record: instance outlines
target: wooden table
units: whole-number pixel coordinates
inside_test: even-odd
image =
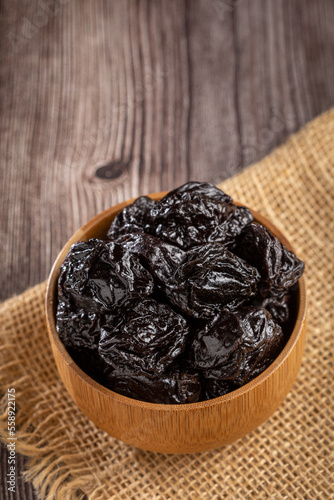
[[[1,301],[45,279],[58,252],[73,231],[98,212],[122,200],[145,193],[171,189],[189,180],[221,181],[260,159],[308,121],[334,104],[334,2],[330,0],[251,0],[178,0],[149,1],[27,0],[23,2],[4,0],[1,5],[1,135],[0,231],[1,253]],[[7,463],[5,450],[1,449],[1,474],[0,499],[37,499],[30,485],[18,479],[16,496],[8,493],[6,485]],[[24,459],[18,456],[17,466],[23,470]]]

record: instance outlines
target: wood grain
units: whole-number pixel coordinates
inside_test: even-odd
[[[94,214],[115,203],[142,193],[169,189],[191,179],[218,182],[241,170],[250,163],[261,158],[313,117],[332,106],[334,101],[334,3],[330,0],[267,0],[212,0],[110,1],[66,0],[36,1],[2,0],[0,4],[1,64],[0,103],[0,199],[1,301],[46,278],[57,253],[71,234]],[[2,485],[1,498],[10,498]],[[25,495],[33,495],[27,486]]]

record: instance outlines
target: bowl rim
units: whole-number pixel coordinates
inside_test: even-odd
[[[115,400],[124,405],[161,412],[188,412],[223,404],[240,397],[264,382],[281,366],[288,357],[295,346],[302,331],[303,325],[306,319],[307,309],[307,301],[305,277],[303,275],[298,281],[299,309],[293,330],[286,344],[275,360],[260,374],[252,380],[241,387],[222,396],[201,402],[181,404],[174,404],[152,403],[134,399],[117,393],[100,384],[83,371],[75,362],[66,349],[59,337],[56,329],[55,312],[57,282],[59,274],[59,269],[72,244],[76,241],[80,241],[87,231],[92,229],[98,222],[118,213],[125,207],[138,198],[138,196],[112,206],[94,216],[72,235],[62,248],[54,262],[47,281],[45,304],[47,326],[51,344],[57,348],[64,361],[74,373],[94,390],[102,394],[111,400]],[[256,220],[272,231],[290,251],[294,251],[290,242],[274,224],[264,216],[248,206]],[[144,195],[156,200],[162,198],[168,191]],[[237,205],[247,206],[237,201],[233,201]]]

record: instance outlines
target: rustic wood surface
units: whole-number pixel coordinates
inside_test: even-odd
[[[96,213],[111,205],[138,194],[170,189],[188,180],[222,181],[265,155],[308,121],[334,104],[334,2],[330,0],[212,0],[114,1],[64,0],[1,0],[0,5],[1,63],[0,139],[1,175],[0,189],[1,301],[47,278],[52,263],[63,244],[78,227]],[[31,486],[19,478],[16,495],[8,494],[6,482],[7,467],[5,450],[1,449],[0,499],[36,499]],[[17,457],[17,468],[22,472],[24,459]]]

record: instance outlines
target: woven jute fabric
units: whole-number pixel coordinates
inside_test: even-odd
[[[95,427],[76,406],[68,395],[57,373],[47,336],[44,308],[45,282],[1,304],[1,385],[5,394],[8,387],[15,387],[17,406],[17,450],[30,457],[25,476],[31,480],[43,498],[72,499],[76,498],[103,499],[211,499],[334,499],[333,444],[334,440],[333,389],[333,227],[334,129],[334,109],[315,120],[265,159],[220,186],[235,198],[269,217],[290,239],[299,257],[305,261],[309,303],[308,335],[302,366],[297,379],[287,398],[274,415],[256,430],[238,441],[220,449],[193,455],[166,455],[141,451],[116,440]],[[6,438],[6,395],[2,402],[2,435]]]

